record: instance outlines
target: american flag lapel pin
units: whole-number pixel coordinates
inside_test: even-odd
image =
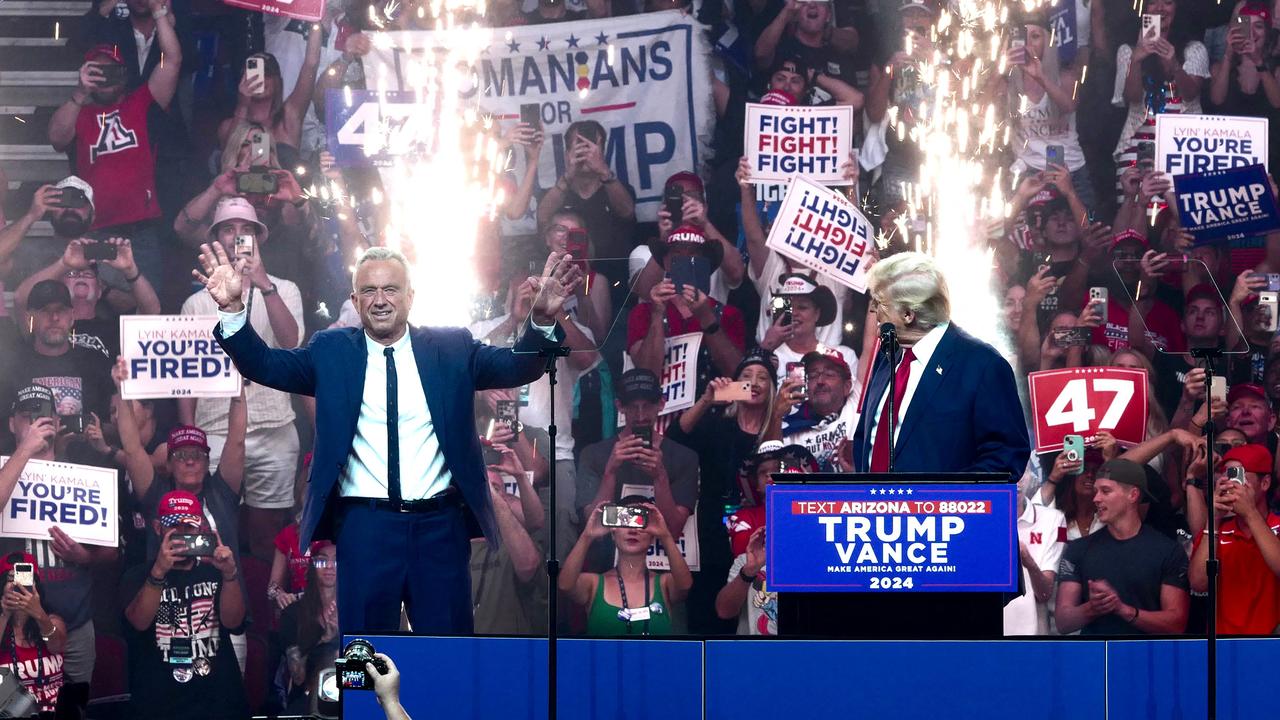
[[[942,375],[943,373],[943,368],[939,365],[940,366],[935,366],[935,371],[938,375]]]

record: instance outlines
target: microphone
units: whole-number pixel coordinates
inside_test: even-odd
[[[896,343],[896,326],[891,322],[886,322],[881,324],[879,330],[881,339],[883,344]]]

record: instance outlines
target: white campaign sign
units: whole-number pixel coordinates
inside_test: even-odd
[[[695,332],[666,338],[664,342],[664,364],[662,376],[660,380],[665,400],[662,415],[668,415],[691,407],[696,399],[697,365],[703,333]],[[629,354],[624,354],[623,372],[635,367]],[[622,427],[625,418],[619,413],[618,426]]]
[[[1157,169],[1171,176],[1187,175],[1268,163],[1268,118],[1262,117],[1222,116],[1185,114],[1161,114],[1156,116],[1155,160]]]
[[[697,510],[696,505],[686,522],[682,533],[678,536],[677,543],[690,570],[695,572],[700,570],[700,550],[697,529]],[[655,540],[649,549],[646,562],[650,570],[670,571],[670,561],[664,548]],[[622,484],[619,497],[637,495],[652,498],[654,494],[653,486]]]
[[[50,461],[31,460],[26,463],[0,519],[0,536],[46,540],[50,539],[49,529],[55,525],[76,541],[85,544],[114,547],[118,546],[117,473],[112,469]],[[8,462],[10,457],[0,457],[0,467]]]
[[[165,315],[121,315],[120,321],[121,354],[125,359],[130,378],[123,383],[122,398],[137,399],[178,397],[234,397],[240,393],[242,384],[241,375],[213,337],[212,330],[218,321],[217,316]]]
[[[783,106],[749,103],[746,107],[744,150],[751,168],[751,181],[761,183],[783,182],[798,174],[814,182],[826,185],[846,184],[841,168],[848,160],[854,137],[854,109],[850,106]]]
[[[699,170],[708,155],[715,118],[711,89],[710,48],[701,24],[677,10],[614,18],[472,31],[409,31],[376,33],[375,47],[363,60],[370,91],[418,91],[414,75],[423,75],[415,60],[446,44],[480,48],[473,68],[476,81],[463,99],[475,102],[480,112],[494,114],[504,127],[519,122],[521,105],[537,104],[546,140],[539,162],[537,188],[551,188],[565,169],[564,132],[572,122],[597,120],[606,130],[605,159],[618,178],[635,190],[638,220],[655,221],[666,179],[677,171]],[[517,176],[524,174],[524,154],[515,152]],[[411,115],[414,110],[398,108],[394,111]],[[532,214],[527,219],[532,230]]]
[[[812,269],[841,284],[860,292],[866,292],[866,254],[872,247],[874,232],[869,222],[855,204],[839,193],[800,177],[793,177],[786,195],[770,230],[766,245],[788,259]]]

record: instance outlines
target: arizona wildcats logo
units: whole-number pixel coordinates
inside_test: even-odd
[[[120,117],[120,111],[116,110],[109,113],[101,114],[97,116],[100,131],[97,140],[90,149],[90,162],[95,162],[98,156],[119,152],[138,147],[137,134],[125,127]]]

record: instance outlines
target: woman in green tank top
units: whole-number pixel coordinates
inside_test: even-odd
[[[675,540],[658,510],[646,497],[628,496],[615,505],[601,504],[592,510],[585,529],[567,558],[557,584],[573,601],[587,610],[587,634],[593,636],[646,635],[664,635],[673,632],[669,605],[683,601],[692,585],[692,576]],[[618,552],[617,566],[602,574],[581,572],[590,544],[610,533]],[[611,527],[604,525],[606,509],[615,507],[644,509],[646,517],[645,527]],[[646,561],[648,549],[655,539],[661,544],[670,560],[671,572],[649,571]],[[612,524],[617,513],[611,509],[608,516]]]

